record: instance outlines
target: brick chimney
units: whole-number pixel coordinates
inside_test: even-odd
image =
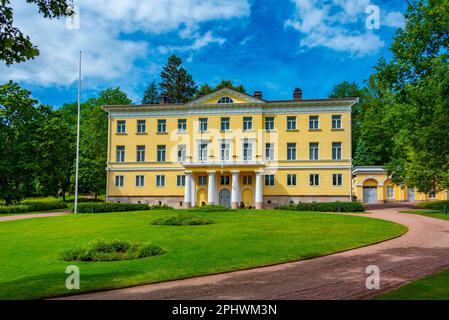
[[[168,103],[168,99],[167,96],[163,95],[160,95],[160,100],[159,104],[166,104]]]
[[[262,91],[255,91],[253,95],[255,98],[263,100],[262,99]]]
[[[302,100],[302,90],[299,88],[295,88],[293,95],[293,99],[296,100]]]

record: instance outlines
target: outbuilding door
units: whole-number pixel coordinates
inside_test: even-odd
[[[219,204],[228,208],[232,207],[231,206],[230,191],[227,189],[222,189],[219,193]]]
[[[411,189],[411,188],[407,190],[408,198],[407,196],[408,202],[414,202],[415,200],[415,193],[414,189]]]
[[[363,188],[363,199],[365,203],[376,203],[377,201],[377,187],[369,186]]]

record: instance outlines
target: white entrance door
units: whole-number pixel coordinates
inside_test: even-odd
[[[363,199],[365,203],[376,203],[377,201],[377,187],[364,187],[363,190]]]
[[[408,192],[408,196],[407,198],[409,202],[414,202],[415,200],[415,193],[414,189],[408,189],[407,194]]]
[[[219,204],[228,208],[232,207],[231,206],[231,195],[229,190],[227,189],[222,189],[219,193]]]

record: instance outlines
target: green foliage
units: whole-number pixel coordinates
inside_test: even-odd
[[[431,201],[419,203],[417,206],[421,208],[434,210],[438,210],[442,211],[446,205],[449,209],[449,200],[445,200],[443,201]]]
[[[179,215],[161,218],[155,220],[150,224],[155,225],[181,226],[204,225],[212,224],[214,220],[208,219],[208,218],[190,214],[179,214]]]
[[[150,208],[150,210],[174,210],[174,208],[165,204],[161,205],[153,205],[149,206]]]
[[[237,86],[233,84],[233,81],[231,80],[224,80],[224,79],[215,87],[214,91],[224,88],[228,88],[244,93],[246,92],[245,88],[241,84]]]
[[[232,211],[232,209],[219,205],[206,205],[204,206],[194,207],[190,209],[189,210],[189,211],[198,212],[221,212]]]
[[[171,103],[184,103],[192,99],[196,92],[197,88],[195,83],[191,75],[181,66],[183,60],[175,55],[173,55],[168,58],[167,64],[163,68],[161,75],[160,90],[162,95],[166,96]]]
[[[364,212],[365,210],[364,206],[360,203],[356,202],[324,202],[320,203],[304,203],[292,204],[275,208],[279,210],[304,211],[308,211],[329,212]]]
[[[150,243],[133,243],[129,241],[117,240],[108,241],[102,240],[95,240],[85,246],[61,252],[60,259],[66,261],[98,262],[101,261],[116,261],[138,259],[158,255],[165,253],[163,249]]]
[[[80,203],[78,206],[78,213],[106,213],[117,212],[138,211],[143,211],[152,209],[148,205],[144,204],[117,203]]]
[[[26,61],[39,55],[39,50],[31,43],[30,38],[22,33],[13,23],[14,22],[13,9],[10,5],[10,0],[2,0],[0,3],[0,60],[5,61],[6,65],[9,65]],[[40,13],[46,18],[52,19],[71,15],[70,10],[67,10],[69,4],[67,0],[27,0],[28,3],[37,5]]]
[[[144,96],[142,100],[142,104],[158,104],[159,102],[159,92],[155,81],[152,81],[146,90],[144,94]]]
[[[0,214],[24,213],[44,211],[69,208],[66,203],[59,201],[45,201],[39,202],[23,201],[20,205],[10,206],[0,206]]]

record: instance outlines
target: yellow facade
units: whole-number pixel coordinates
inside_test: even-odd
[[[353,194],[356,199],[361,202],[368,203],[397,202],[410,202],[436,200],[448,200],[448,191],[442,191],[431,194],[426,194],[418,192],[416,189],[405,186],[401,186],[393,184],[385,169],[380,166],[372,166],[370,167],[358,167],[353,170],[354,179],[353,180]]]
[[[177,207],[215,203],[236,206],[268,207],[291,202],[349,200],[351,196],[351,106],[356,103],[356,99],[340,99],[268,101],[225,88],[185,104],[166,104],[131,106],[103,106],[109,114],[109,123],[107,197],[109,201],[138,202],[153,204],[167,204]],[[158,147],[165,146],[165,159],[158,159]],[[223,118],[229,118],[229,127],[221,131]],[[318,126],[310,130],[310,122],[318,116]],[[200,130],[200,121],[207,119],[207,130]],[[317,159],[311,157],[311,147],[317,147]],[[145,156],[138,159],[138,147],[144,148]],[[266,130],[266,120],[272,120],[274,128]],[[178,149],[184,145],[184,157],[178,158]],[[158,132],[158,126],[165,121],[165,132]],[[319,175],[316,179],[316,185],[311,185],[311,175]],[[271,158],[267,155],[267,144],[273,145],[269,152],[273,154]],[[178,130],[179,124],[185,122],[185,130]],[[164,183],[157,184],[159,176],[164,176]],[[118,155],[121,147],[124,151],[123,160]],[[142,131],[143,120],[146,126]],[[201,146],[204,151],[200,157]],[[187,182],[179,183],[184,178]]]

